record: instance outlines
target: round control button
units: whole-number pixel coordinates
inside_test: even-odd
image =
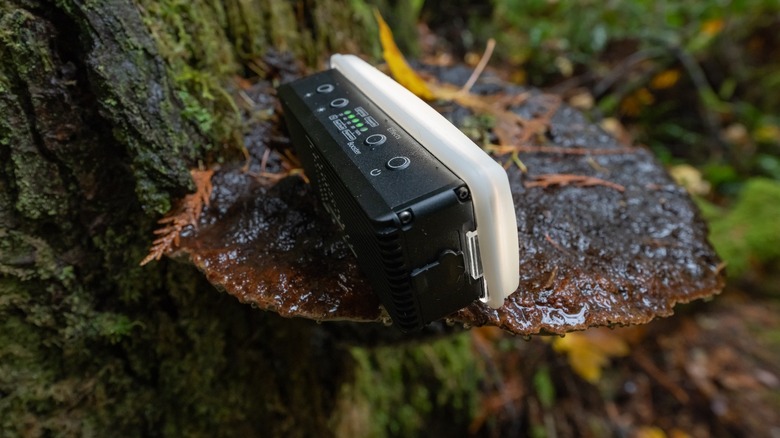
[[[385,135],[381,134],[373,134],[369,136],[364,140],[365,144],[369,146],[378,146],[386,142],[387,139]]]
[[[349,102],[347,99],[343,98],[338,98],[331,101],[330,106],[334,108],[338,108],[345,107]]]
[[[317,87],[316,90],[319,93],[329,93],[333,91],[335,87],[331,84],[322,84]]]
[[[410,166],[411,161],[408,157],[402,156],[394,157],[387,161],[386,167],[391,170],[401,170],[405,169]]]

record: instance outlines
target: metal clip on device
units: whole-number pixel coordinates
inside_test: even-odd
[[[333,55],[330,61],[331,69],[280,86],[278,92],[296,151],[325,209],[344,234],[344,238],[395,324],[404,332],[419,330],[427,323],[451,314],[478,299],[497,309],[518,286],[519,249],[514,206],[505,170],[440,114],[402,86],[354,55]]]

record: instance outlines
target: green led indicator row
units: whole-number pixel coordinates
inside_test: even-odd
[[[348,120],[343,120],[348,123],[352,124],[356,127],[362,132],[368,131],[368,128],[365,127],[364,123],[360,122],[360,119],[353,114],[351,110],[345,110],[339,115],[346,116]]]

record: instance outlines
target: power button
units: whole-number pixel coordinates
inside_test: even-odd
[[[405,169],[410,166],[411,161],[408,157],[402,156],[396,156],[387,161],[386,167],[391,170],[401,170]]]

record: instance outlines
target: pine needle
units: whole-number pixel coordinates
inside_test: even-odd
[[[625,191],[625,187],[619,184],[608,181],[599,178],[584,175],[564,174],[541,174],[533,177],[534,181],[525,182],[524,186],[528,188],[540,187],[543,188],[555,186],[563,187],[561,186],[573,185],[577,187],[585,187],[602,186],[614,189],[622,193]]]
[[[169,253],[179,245],[181,232],[188,226],[197,227],[197,223],[202,211],[203,207],[208,205],[212,189],[211,178],[214,173],[213,169],[202,170],[193,168],[190,172],[196,187],[195,193],[189,194],[180,200],[176,204],[158,223],[163,226],[152,233],[161,236],[154,241],[149,253],[140,263],[141,267],[153,260],[159,260],[164,255]]]

